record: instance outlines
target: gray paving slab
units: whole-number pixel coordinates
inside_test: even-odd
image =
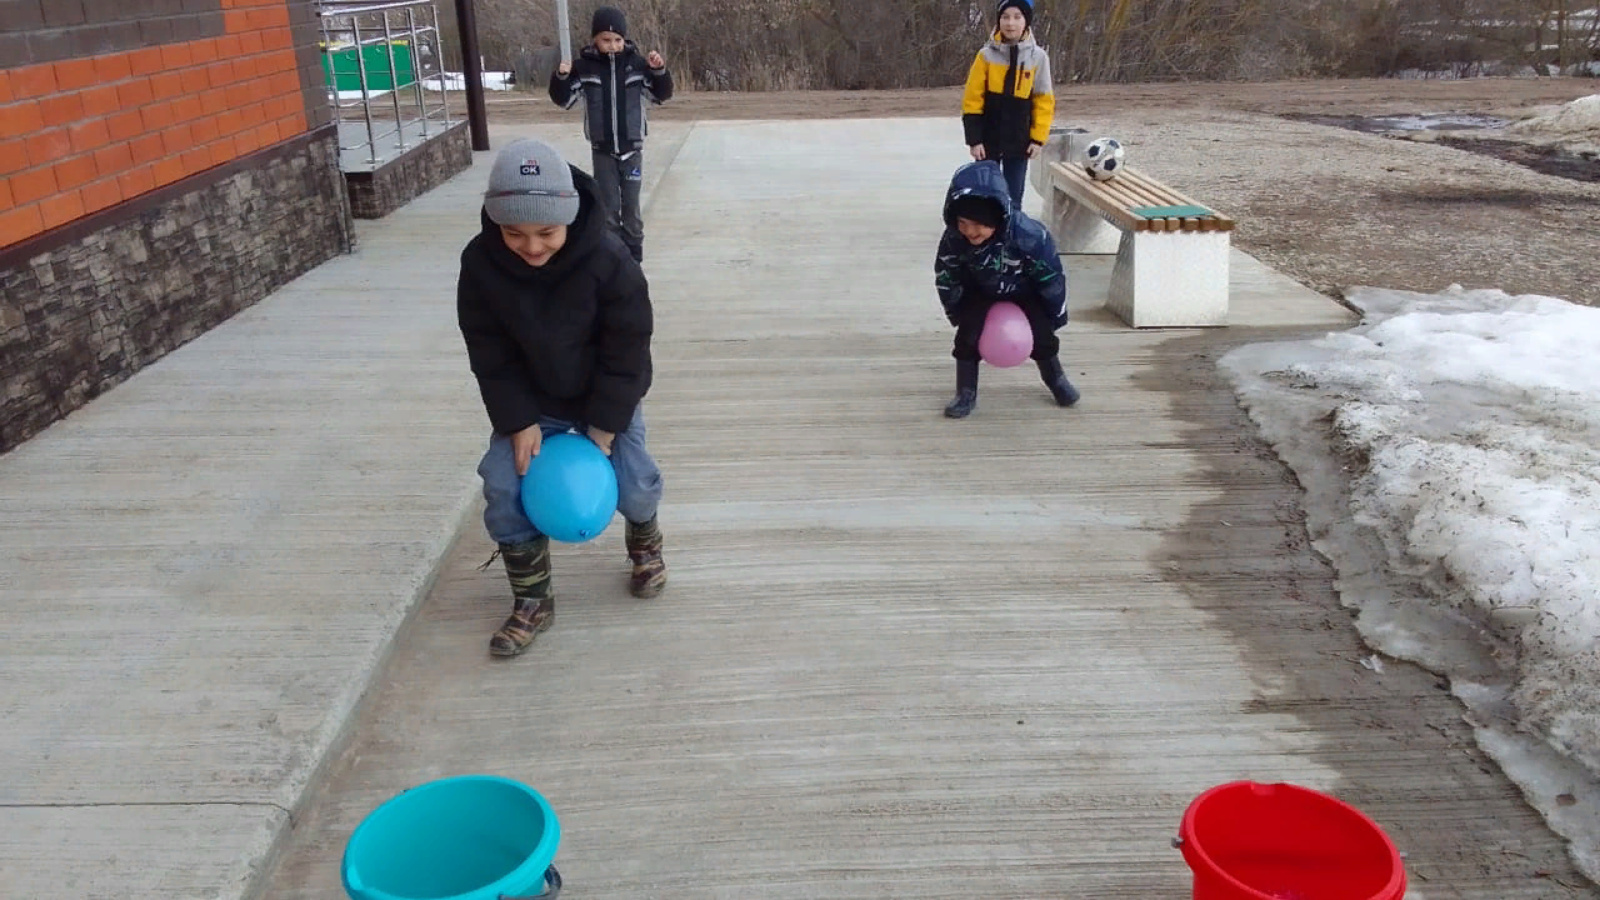
[[[330,754],[398,629],[422,597],[478,490],[472,468],[487,432],[454,319],[454,287],[460,248],[478,228],[477,201],[492,154],[483,153],[471,170],[380,222],[359,222],[359,251],[325,264],[171,354],[0,459],[0,831],[0,895],[7,897],[230,898],[249,894],[301,798]],[[548,137],[574,155],[583,145],[565,129]],[[668,155],[686,128],[657,128]]]
[[[1077,315],[1063,342],[1085,400],[1070,412],[1054,408],[1031,370],[984,371],[978,413],[958,424],[939,415],[952,386],[948,331],[929,286],[941,191],[962,150],[954,121],[699,123],[659,183],[647,225],[658,327],[656,384],[646,405],[668,492],[662,513],[673,584],[654,602],[629,599],[619,531],[555,552],[558,621],[525,658],[489,660],[484,644],[508,609],[503,578],[477,523],[469,524],[266,883],[270,900],[338,897],[342,843],[365,813],[400,790],[443,776],[483,771],[522,779],[549,796],[564,825],[559,864],[571,895],[593,898],[1185,898],[1189,874],[1169,843],[1185,805],[1203,788],[1236,778],[1283,779],[1334,791],[1371,813],[1410,855],[1415,897],[1493,900],[1596,896],[1566,862],[1562,846],[1474,747],[1455,703],[1428,675],[1398,663],[1373,672],[1301,523],[1292,478],[1252,434],[1212,362],[1231,341],[1339,326],[1351,318],[1343,308],[1236,255],[1237,329],[1137,332],[1100,313],[1108,261],[1072,259]]]

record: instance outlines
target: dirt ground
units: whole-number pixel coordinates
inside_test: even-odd
[[[1541,171],[1517,163],[1541,155],[1488,134],[1425,142],[1402,140],[1306,121],[1306,116],[1343,117],[1403,114],[1482,113],[1513,119],[1600,91],[1595,79],[1500,78],[1451,81],[1374,80],[1059,86],[1056,123],[1114,135],[1129,143],[1130,163],[1239,219],[1238,247],[1330,296],[1357,284],[1432,292],[1454,283],[1600,304],[1600,265],[1593,250],[1594,235],[1600,232],[1600,162],[1573,159]],[[662,120],[932,116],[955,115],[959,88],[866,92],[682,93],[651,113]],[[485,101],[496,124],[578,125],[576,114],[555,108],[543,93],[491,93]]]
[[[1447,81],[1424,81],[1377,79],[1242,83],[1057,85],[1057,122],[1067,122],[1076,116],[1122,112],[1134,107],[1144,109],[1211,107],[1216,109],[1273,114],[1391,114],[1421,110],[1490,112],[1565,102],[1600,91],[1600,83],[1592,79],[1556,78],[1489,78]],[[951,114],[960,104],[960,87],[922,90],[741,93],[680,92],[668,103],[651,109],[651,116],[665,120],[934,116]],[[574,114],[555,108],[542,91],[529,95],[518,92],[488,94],[488,102],[495,122],[560,122]]]

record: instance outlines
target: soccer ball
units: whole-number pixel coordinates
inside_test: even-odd
[[[1119,174],[1124,165],[1125,151],[1123,145],[1115,138],[1099,138],[1090,143],[1083,151],[1083,164],[1086,172],[1095,180],[1109,180]]]

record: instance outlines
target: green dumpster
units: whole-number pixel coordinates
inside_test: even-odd
[[[411,85],[416,79],[411,48],[408,41],[397,40],[387,44],[381,43],[366,45],[363,50],[368,91],[383,91]],[[357,61],[357,48],[352,44],[323,44],[322,66],[326,83],[338,91],[361,91],[361,77]],[[393,78],[390,69],[390,49],[393,53]]]

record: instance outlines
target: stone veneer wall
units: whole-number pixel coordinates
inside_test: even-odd
[[[403,156],[372,172],[346,172],[353,215],[358,218],[383,218],[418,196],[438,186],[471,166],[473,159],[468,122],[460,121],[442,135],[432,136],[427,142],[406,152]]]
[[[150,363],[262,299],[273,290],[333,256],[354,249],[348,200],[339,169],[336,130],[326,127],[158,191],[34,240],[0,249],[0,453],[4,453]]]

